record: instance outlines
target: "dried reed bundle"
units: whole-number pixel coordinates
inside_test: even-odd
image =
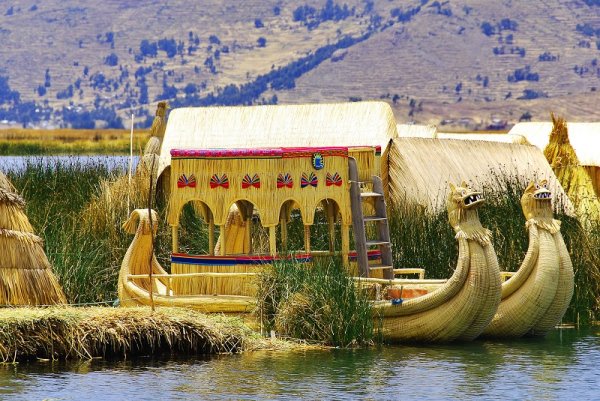
[[[594,186],[594,179],[590,174],[593,167],[582,166],[573,147],[570,142],[567,124],[564,118],[558,117],[552,114],[553,127],[550,136],[548,144],[544,150],[544,155],[552,167],[562,186],[573,203],[575,207],[577,216],[581,219],[582,222],[597,221],[600,217],[600,200]]]
[[[13,187],[5,176],[0,172],[0,305],[48,305],[65,303],[66,299],[62,289],[56,277],[53,273],[49,262],[43,249],[43,240],[33,233],[33,229],[24,211],[25,201],[15,192]]]
[[[196,312],[180,308],[162,308],[152,312],[147,308],[117,308],[95,307],[93,308],[7,308],[0,310],[0,361],[5,362],[40,358],[47,359],[87,359],[97,357],[127,357],[160,353],[173,354],[180,353],[184,355],[239,352],[252,342],[252,332],[238,320],[217,315],[209,317]]]

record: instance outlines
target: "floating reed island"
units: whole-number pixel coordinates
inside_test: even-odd
[[[270,349],[283,349],[302,346],[302,344],[263,338],[245,325],[241,319],[217,315],[207,315],[182,308],[160,308],[153,312],[150,308],[58,307],[47,308],[0,308],[0,363],[42,359],[57,360],[102,358],[128,358],[147,355],[160,356],[184,355],[189,356],[204,354],[235,353],[247,350]]]

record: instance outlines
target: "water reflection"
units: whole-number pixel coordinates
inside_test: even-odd
[[[43,363],[8,365],[0,368],[0,398],[24,400],[48,398],[70,400],[85,398],[120,399],[188,399],[245,400],[268,399],[294,400],[301,399],[354,399],[377,400],[402,399],[436,400],[443,399],[557,399],[594,399],[598,380],[594,371],[600,362],[600,342],[596,331],[567,330],[560,333],[554,330],[548,338],[501,342],[479,342],[434,346],[399,346],[370,349],[291,352],[263,352],[219,356],[205,359],[163,360],[142,359],[122,362],[90,361],[71,364]]]

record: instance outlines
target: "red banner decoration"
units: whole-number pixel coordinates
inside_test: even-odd
[[[326,186],[341,186],[342,184],[342,180],[340,176],[337,172],[332,175],[328,172],[326,176]]]
[[[261,184],[260,182],[260,178],[258,174],[254,174],[251,178],[249,174],[246,174],[243,179],[242,182],[242,188],[245,189],[251,187],[260,188]]]
[[[215,174],[211,177],[210,182],[210,188],[213,189],[218,187],[222,187],[228,189],[229,187],[229,183],[228,178],[226,174],[223,174],[220,178],[218,174]]]
[[[285,174],[280,173],[277,178],[277,188],[285,188],[283,187],[292,188],[293,186],[293,179],[289,173],[285,173]]]
[[[312,171],[309,176],[305,173],[302,173],[301,182],[301,188],[304,188],[308,186],[317,187],[318,183],[318,179],[315,174]]]
[[[187,178],[185,174],[182,174],[178,179],[177,184],[178,188],[182,188],[187,187],[195,188],[197,184],[195,176],[193,174],[188,177]]]

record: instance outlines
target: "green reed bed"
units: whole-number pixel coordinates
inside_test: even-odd
[[[281,335],[315,341],[328,345],[345,347],[355,345],[368,345],[374,340],[374,324],[371,307],[367,295],[357,290],[354,280],[348,275],[339,258],[314,261],[313,266],[282,261],[260,275],[258,286],[258,310],[259,318],[264,330],[269,331],[274,329]]]
[[[33,161],[22,172],[10,172],[9,177],[27,202],[27,213],[38,234],[45,239],[45,249],[70,303],[102,302],[115,300],[118,273],[122,259],[133,237],[120,228],[128,216],[127,203],[123,201],[127,192],[112,192],[113,201],[101,208],[90,209],[90,203],[102,197],[105,190],[101,183],[123,180],[122,172],[114,173],[101,164],[83,166],[74,159],[73,163],[58,162],[49,166]],[[333,322],[350,321],[353,314],[369,315],[360,298],[353,299],[339,265],[339,261],[325,260],[324,265],[312,271],[284,264],[264,278],[272,283],[263,287],[265,293],[260,296],[264,303],[270,299],[270,307],[290,311],[301,307]],[[457,246],[445,210],[432,214],[420,207],[404,202],[388,209],[395,267],[425,267],[427,278],[448,278],[454,270],[457,256]],[[527,183],[522,177],[501,176],[496,186],[483,188],[487,201],[480,213],[482,224],[493,232],[494,244],[502,270],[514,271],[519,267],[529,244],[520,204],[520,196]],[[591,223],[584,228],[577,220],[559,213],[555,217],[563,222],[562,231],[574,265],[575,273],[575,295],[564,320],[583,323],[598,319],[600,286],[600,222]],[[353,328],[342,327],[339,333],[325,335],[327,328],[318,322],[301,321],[294,323],[281,317],[277,324],[276,311],[265,306],[262,313],[265,327],[280,329],[292,335],[304,327],[311,337],[334,344],[348,344],[358,339],[369,342],[373,337],[366,323],[352,323]],[[202,253],[207,251],[207,228],[195,215],[189,204],[183,212],[187,217],[181,219],[180,246],[184,252]],[[166,208],[163,201],[155,205],[160,217],[155,253],[164,267],[168,268],[171,243],[170,228],[165,222]],[[328,236],[324,217],[317,214],[311,237],[312,249],[328,249]],[[293,215],[289,228],[289,250],[302,249],[303,228],[299,215]],[[131,200],[129,209],[147,207],[147,199],[137,198]],[[324,273],[336,278],[341,284],[337,287],[322,277]],[[352,314],[346,310],[346,304],[351,304]],[[315,305],[303,304],[307,299]],[[297,303],[285,302],[293,298]]]
[[[80,164],[76,157],[71,161],[60,161],[48,163],[33,159],[27,162],[24,170],[8,172],[9,179],[26,200],[26,212],[37,233],[44,239],[46,253],[70,303],[99,302],[114,299],[118,269],[106,260],[107,250],[117,244],[107,242],[105,237],[91,234],[83,219],[82,212],[92,197],[97,194],[100,180],[112,178],[113,173],[102,163]]]

